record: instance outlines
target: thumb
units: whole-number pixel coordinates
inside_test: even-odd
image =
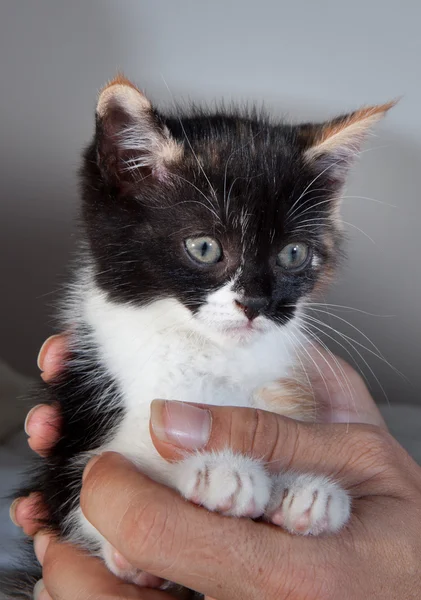
[[[187,452],[202,451],[210,452],[230,448],[235,452],[261,459],[273,473],[293,467],[297,471],[323,473],[334,477],[340,475],[341,481],[350,485],[358,485],[361,481],[361,470],[365,477],[374,479],[381,470],[379,464],[372,460],[373,453],[382,454],[388,434],[380,428],[371,425],[349,424],[315,424],[303,423],[262,410],[250,408],[207,406],[171,401],[154,400],[151,406],[150,430],[153,443],[160,454],[169,461],[182,459]]]

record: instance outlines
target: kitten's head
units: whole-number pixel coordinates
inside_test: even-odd
[[[288,324],[300,306],[330,279],[340,256],[341,227],[338,205],[347,172],[369,128],[382,117],[393,103],[366,108],[321,124],[272,124],[265,116],[255,113],[193,111],[191,115],[166,117],[156,111],[144,95],[126,79],[119,77],[108,85],[99,96],[95,137],[85,156],[83,173],[84,217],[94,262],[97,283],[113,301],[140,306],[171,298],[181,310],[174,310],[174,321],[198,329],[205,335],[244,341],[276,326]]]

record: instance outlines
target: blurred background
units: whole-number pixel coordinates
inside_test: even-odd
[[[418,186],[421,163],[421,35],[421,4],[412,0],[367,0],[339,1],[219,0],[204,2],[189,0],[71,0],[2,0],[0,8],[0,121],[1,125],[0,190],[0,358],[19,373],[36,375],[35,358],[41,343],[53,330],[55,305],[74,245],[75,217],[78,207],[77,172],[81,148],[89,141],[93,128],[96,95],[101,86],[121,68],[162,108],[176,101],[251,100],[293,120],[325,118],[370,103],[381,103],[402,95],[402,99],[368,142],[349,182],[342,208],[348,234],[348,261],[326,301],[339,306],[322,308],[336,316],[317,313],[328,325],[348,338],[326,328],[331,348],[356,361],[369,380],[376,399],[385,402],[377,377],[391,403],[421,401],[421,370],[418,365],[421,332],[420,303],[421,294],[420,237],[421,201]],[[404,382],[394,369],[403,373],[410,382]],[[382,353],[387,362],[375,356]]]
[[[382,103],[402,95],[402,99],[368,141],[346,189],[343,210],[348,236],[348,261],[325,303],[314,315],[323,320],[328,346],[358,366],[368,380],[393,433],[421,463],[421,369],[419,365],[421,329],[420,307],[421,291],[421,201],[418,184],[421,170],[421,3],[416,0],[317,0],[214,0],[210,2],[188,0],[0,0],[0,497],[5,498],[15,486],[28,452],[22,425],[26,409],[20,398],[29,378],[37,376],[36,357],[42,341],[53,332],[55,308],[75,243],[75,218],[78,207],[77,175],[81,149],[92,135],[97,91],[122,68],[162,109],[176,101],[254,101],[274,114],[293,120],[322,119],[371,103]],[[0,570],[9,568],[12,540],[18,535],[8,518],[8,501],[0,502]]]

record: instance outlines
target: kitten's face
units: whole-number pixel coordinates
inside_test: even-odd
[[[129,83],[120,79],[102,92],[97,109],[98,121],[96,138],[87,152],[84,170],[84,215],[95,262],[98,283],[114,301],[143,305],[166,298],[176,299],[184,310],[174,311],[174,325],[191,327],[206,335],[244,342],[274,327],[287,324],[294,316],[297,307],[330,277],[338,258],[340,238],[337,204],[346,169],[365,120],[371,121],[385,111],[385,107],[363,111],[321,126],[270,125],[265,118],[203,114],[181,119],[160,117],[153,111],[145,97]]]

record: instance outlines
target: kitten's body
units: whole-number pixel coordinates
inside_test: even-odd
[[[111,375],[115,384],[112,395],[98,403],[98,412],[105,413],[110,406],[123,407],[123,412],[105,441],[95,452],[114,451],[124,454],[140,467],[141,471],[163,483],[177,487],[178,470],[157,454],[150,438],[149,430],[150,404],[153,399],[181,399],[186,402],[197,402],[209,404],[268,408],[265,399],[265,390],[277,386],[279,401],[278,412],[303,419],[311,419],[315,408],[305,397],[292,404],[289,392],[282,399],[282,379],[297,380],[297,388],[301,382],[301,370],[297,368],[296,347],[298,336],[304,341],[304,336],[291,324],[292,335],[289,337],[288,327],[270,329],[245,346],[219,339],[216,334],[214,340],[204,339],[199,328],[193,327],[187,309],[172,300],[162,300],[143,308],[123,306],[110,302],[92,280],[88,284],[89,290],[80,295],[83,303],[81,311],[84,332],[91,331],[84,343],[77,336],[74,343],[79,349],[88,342],[87,357],[91,356],[93,346],[105,371]],[[86,532],[91,530],[77,509],[69,517],[72,522],[72,538],[80,539],[79,523]]]
[[[114,573],[133,581],[138,573],[121,571],[113,562],[110,546],[80,513],[79,498],[82,471],[89,457],[110,449],[124,454],[153,478],[180,491],[188,499],[233,516],[262,516],[297,533],[335,532],[347,521],[351,500],[341,488],[323,476],[288,473],[270,475],[260,461],[225,451],[192,455],[176,465],[165,462],[156,452],[149,435],[150,402],[156,398],[209,404],[260,407],[303,420],[314,420],[318,411],[307,388],[303,364],[307,354],[300,318],[305,302],[330,278],[341,250],[337,204],[349,163],[367,128],[379,118],[390,106],[365,109],[322,125],[271,125],[267,119],[254,115],[203,114],[179,119],[162,117],[130,82],[119,78],[104,89],[98,101],[96,137],[86,153],[83,171],[83,213],[85,236],[77,278],[69,297],[64,326],[70,331],[69,356],[62,373],[43,392],[42,400],[59,401],[62,413],[61,437],[24,492],[40,491],[49,511],[48,526],[102,556]],[[297,252],[305,257],[296,269]],[[10,597],[26,597],[12,591]]]

